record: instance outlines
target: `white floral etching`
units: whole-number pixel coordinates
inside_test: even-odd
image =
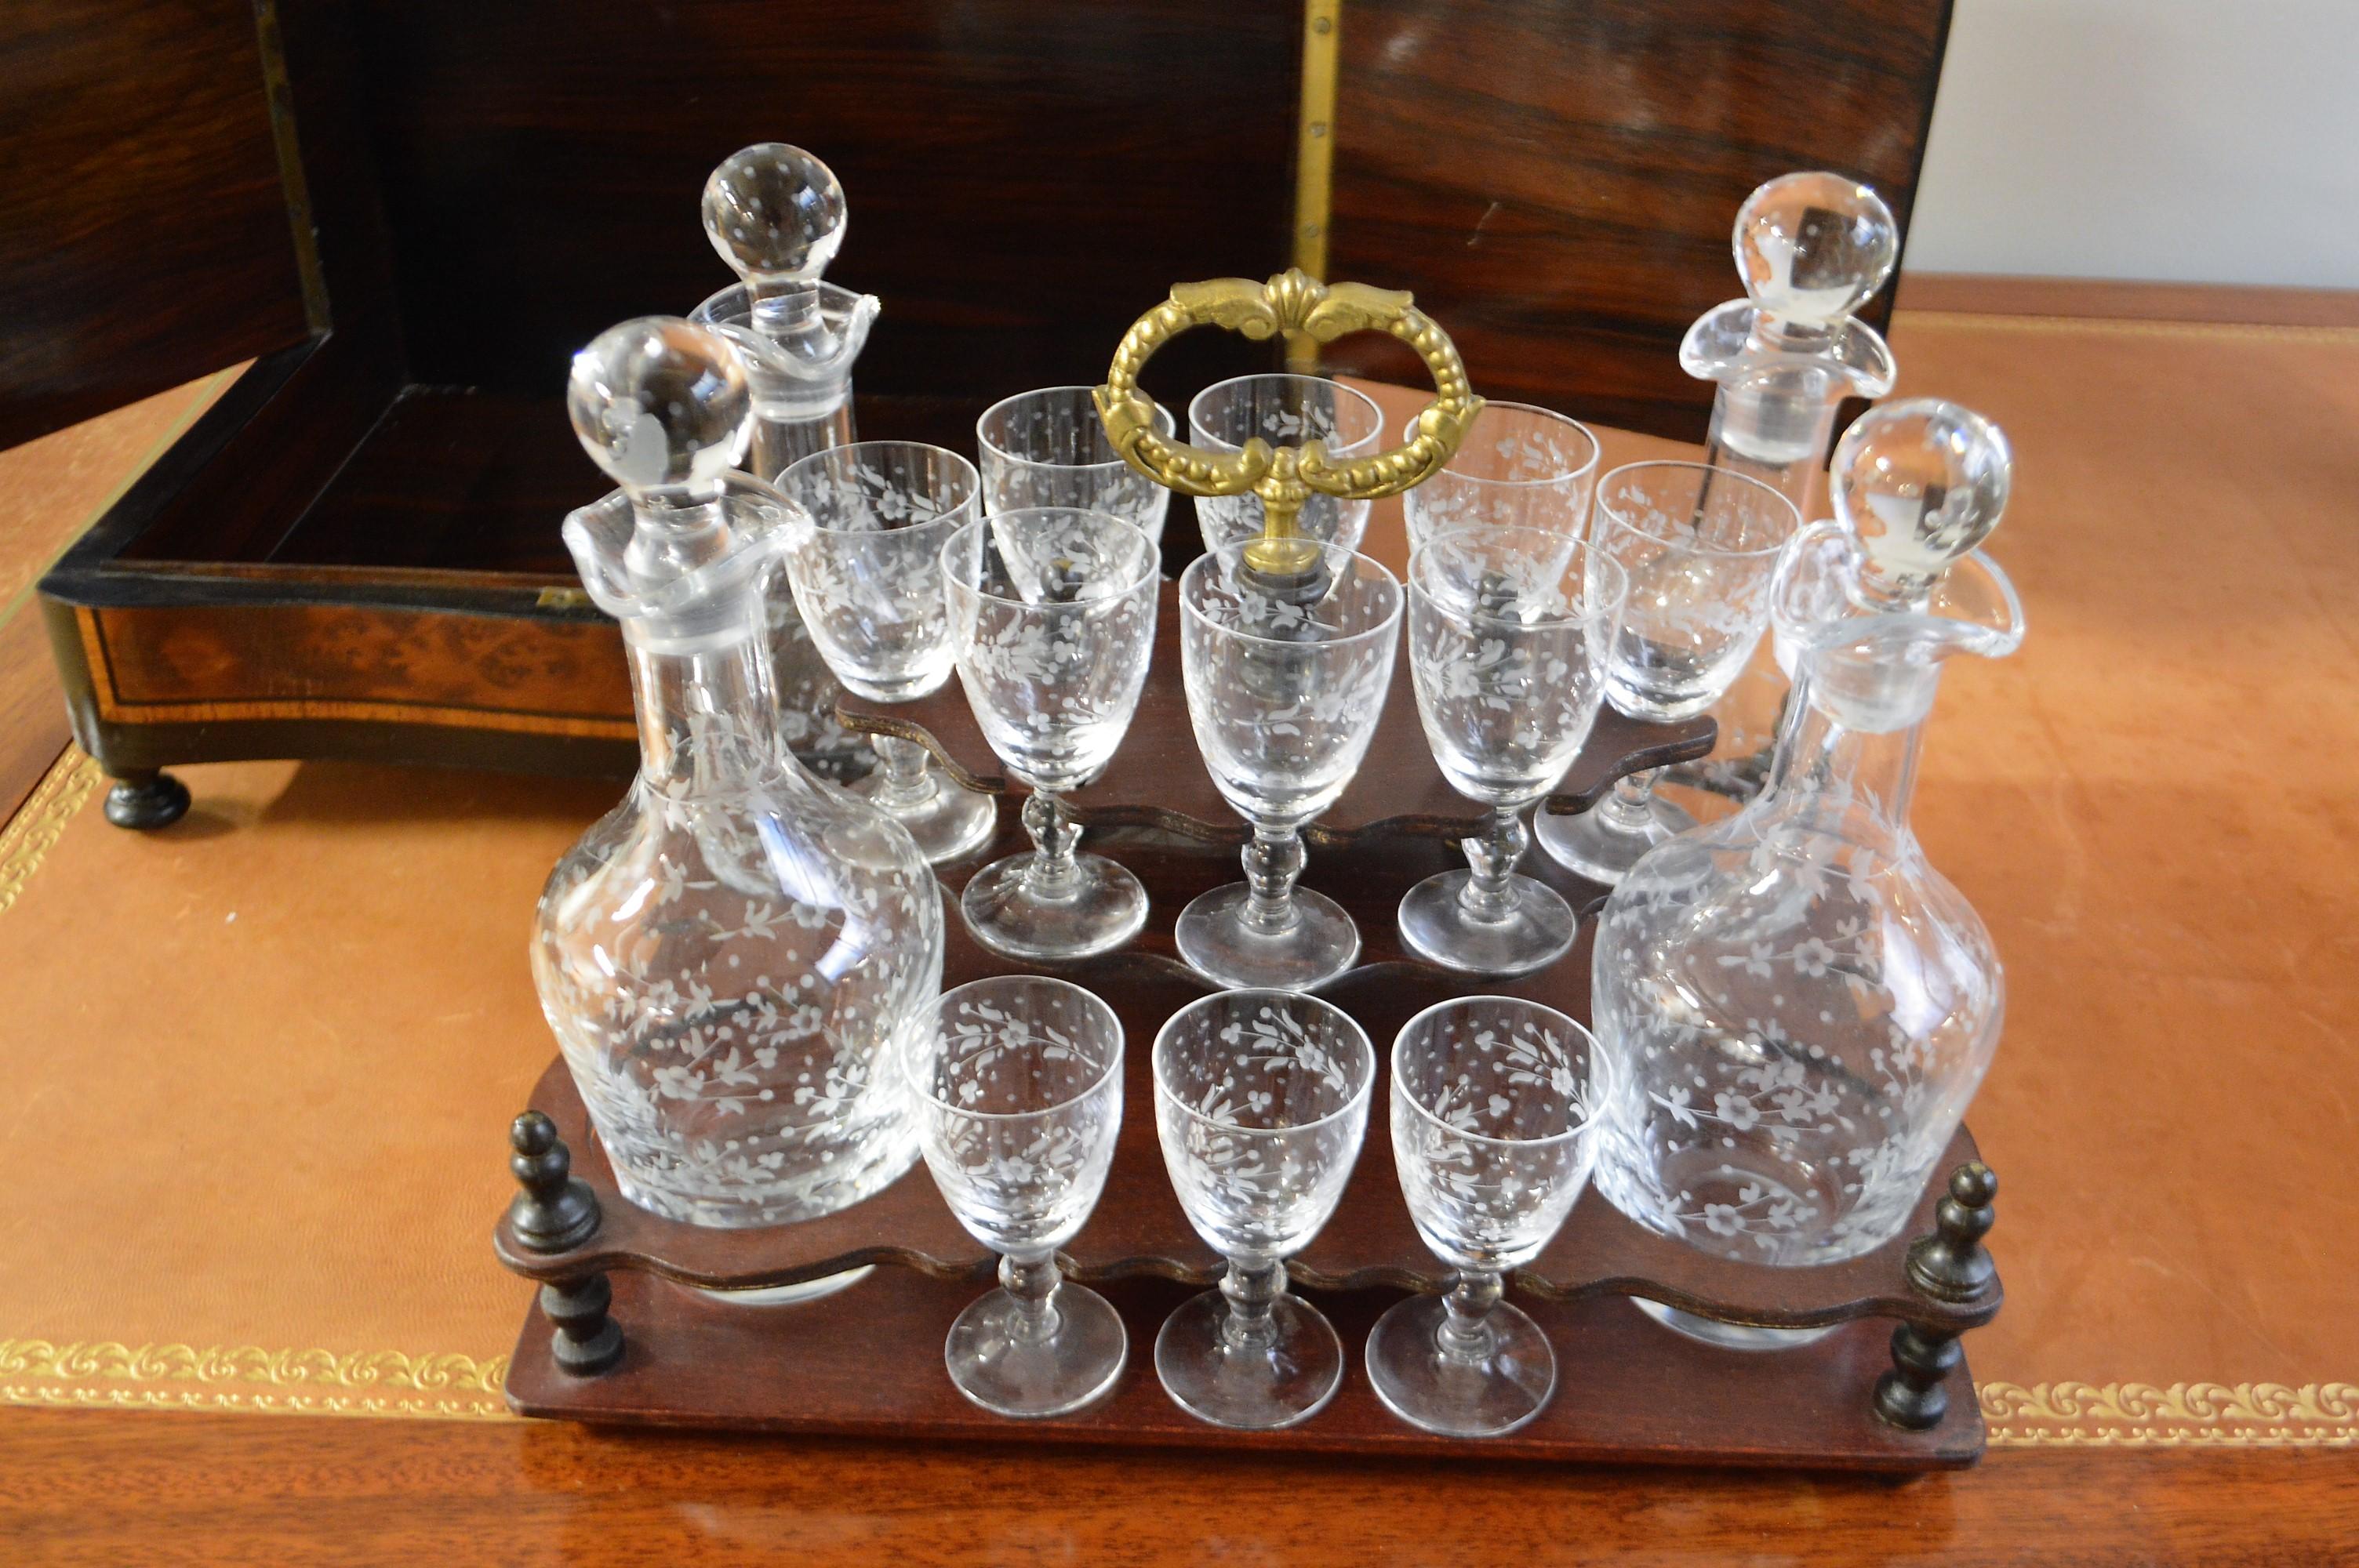
[[[952,661],[940,560],[941,547],[954,528],[973,514],[973,481],[971,475],[935,473],[913,464],[847,459],[811,470],[798,470],[797,497],[810,512],[813,526],[795,528],[787,555],[794,605],[819,654],[875,696],[931,691],[947,679]]]
[[[1596,1179],[1616,1206],[1653,1228],[1729,1256],[1780,1264],[1834,1262],[1880,1246],[1901,1229],[1996,1044],[2000,973],[1982,925],[1873,799],[1833,779],[1772,811],[1738,817],[1659,848],[1620,885],[1602,921],[1594,962],[1597,1022],[1625,1072]]]
[[[1330,552],[1328,592],[1309,604],[1263,592],[1242,572],[1240,556],[1233,550],[1201,557],[1183,576],[1182,671],[1192,729],[1208,770],[1226,801],[1252,820],[1309,820],[1332,805],[1359,769],[1381,716],[1396,663],[1401,590],[1383,569],[1337,551]]]
[[[1339,1199],[1364,1137],[1373,1057],[1365,1037],[1314,1006],[1230,993],[1181,1015],[1158,1046],[1158,1124],[1167,1167],[1191,1225],[1223,1255],[1281,1257],[1303,1246],[1326,1221]]]
[[[1594,1156],[1593,1063],[1587,1037],[1546,1010],[1507,999],[1472,998],[1433,1010],[1409,1024],[1397,1051],[1391,1120],[1396,1162],[1413,1219],[1438,1253],[1459,1269],[1505,1270],[1528,1263],[1560,1226],[1584,1185]]]
[[[1466,534],[1440,541],[1420,554],[1410,593],[1408,632],[1411,669],[1423,727],[1438,764],[1459,792],[1493,806],[1518,805],[1543,795],[1563,774],[1586,741],[1604,696],[1603,653],[1613,622],[1591,608],[1568,544],[1566,558],[1529,555],[1495,536]]]
[[[668,756],[556,866],[540,902],[533,960],[544,1008],[626,1197],[658,1215],[706,1225],[747,1226],[802,1219],[855,1203],[898,1175],[917,1155],[910,1094],[891,1064],[905,1032],[930,1012],[942,960],[940,891],[905,832],[869,808],[779,768],[773,741],[699,699],[708,696],[692,680],[680,688]]]
[[[999,999],[944,999],[951,1014],[939,1026],[933,1049],[925,1061],[924,1155],[953,1213],[968,1229],[996,1250],[1028,1254],[1051,1250],[1076,1235],[1096,1201],[1110,1166],[1123,1108],[1119,1026],[1093,1011],[1095,1000],[1077,998],[1051,983],[1017,979],[1000,983],[1023,994]]]
[[[1050,791],[1074,788],[1095,777],[1113,758],[1136,710],[1151,657],[1159,590],[1151,546],[1130,525],[1067,514],[1068,522],[1043,521],[1045,514],[994,517],[960,533],[953,541],[950,598],[953,650],[970,706],[993,749],[1020,778]]]
[[[1584,532],[1596,476],[1596,445],[1576,424],[1540,410],[1492,403],[1484,408],[1463,447],[1443,470],[1405,494],[1404,513],[1412,551],[1442,534],[1465,527],[1531,527],[1575,536]]]
[[[1599,547],[1623,566],[1629,581],[1625,612],[1609,671],[1610,691],[1615,706],[1636,716],[1664,719],[1687,716],[1708,706],[1736,678],[1769,624],[1770,588],[1779,541],[1792,531],[1793,510],[1778,496],[1753,486],[1719,485],[1703,501],[1669,504],[1631,481],[1631,489],[1600,495],[1595,536]]]

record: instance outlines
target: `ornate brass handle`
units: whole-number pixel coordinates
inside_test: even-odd
[[[1132,467],[1167,487],[1191,496],[1227,496],[1251,492],[1264,502],[1265,533],[1245,547],[1248,565],[1264,573],[1299,577],[1321,560],[1319,546],[1298,533],[1299,513],[1312,492],[1347,500],[1366,500],[1402,492],[1430,478],[1450,460],[1484,404],[1471,393],[1462,361],[1447,332],[1414,307],[1410,294],[1349,283],[1322,285],[1298,267],[1259,284],[1241,277],[1174,285],[1169,299],[1136,320],[1116,348],[1106,383],[1093,394],[1112,444]],[[1321,441],[1277,449],[1256,436],[1235,453],[1212,454],[1155,433],[1152,403],[1137,387],[1137,375],[1158,348],[1185,330],[1212,325],[1257,341],[1298,330],[1321,344],[1359,330],[1384,330],[1406,343],[1423,358],[1438,395],[1417,417],[1410,440],[1390,449],[1343,464],[1330,463]]]

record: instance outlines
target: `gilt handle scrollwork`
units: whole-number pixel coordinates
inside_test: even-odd
[[[1240,277],[1175,285],[1168,299],[1136,319],[1116,347],[1106,382],[1093,395],[1113,447],[1135,470],[1177,492],[1197,497],[1255,493],[1264,503],[1266,533],[1245,547],[1249,564],[1265,571],[1298,573],[1317,557],[1317,546],[1298,534],[1299,513],[1311,492],[1358,502],[1400,493],[1438,472],[1454,455],[1484,404],[1471,391],[1462,362],[1448,333],[1415,307],[1410,294],[1353,283],[1321,284],[1298,267],[1259,283]],[[1138,389],[1138,375],[1154,353],[1175,336],[1198,327],[1216,327],[1258,341],[1296,331],[1323,344],[1359,330],[1385,331],[1417,351],[1432,379],[1437,395],[1412,423],[1410,438],[1397,447],[1347,463],[1330,462],[1322,441],[1278,448],[1255,437],[1234,453],[1210,453],[1156,433],[1152,402]]]

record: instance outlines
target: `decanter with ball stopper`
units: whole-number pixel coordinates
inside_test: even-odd
[[[2004,974],[1987,930],[1963,896],[1926,860],[1909,819],[1920,741],[1946,660],[2011,654],[2024,635],[2021,606],[2006,575],[1976,546],[2001,517],[2012,459],[1997,427],[1952,403],[1912,399],[1865,415],[1839,444],[1832,477],[1836,520],[1803,531],[1782,557],[1771,591],[1777,628],[1798,654],[1796,686],[1764,794],[1732,818],[1679,835],[1650,850],[1615,889],[1602,916],[1593,957],[1595,1030],[1620,1071],[1601,1141],[1595,1185],[1618,1209],[1650,1229],[1723,1257],[1778,1267],[1833,1264],[1880,1248],[1900,1234],[1997,1048],[2004,1009]],[[1706,1336],[1756,1346],[1788,1342],[1765,1330]]]
[[[705,1226],[747,1227],[806,1219],[850,1206],[897,1179],[917,1157],[915,1112],[896,1054],[911,1033],[929,1026],[943,961],[944,917],[939,887],[908,832],[877,809],[816,781],[780,748],[763,590],[799,516],[783,494],[733,469],[745,449],[752,405],[744,362],[712,332],[678,319],[647,318],[610,329],[574,359],[568,407],[582,445],[621,488],[568,517],[562,533],[593,602],[621,623],[638,719],[641,769],[627,795],[556,865],[539,903],[532,964],[543,1007],[625,1197],[657,1215]]]

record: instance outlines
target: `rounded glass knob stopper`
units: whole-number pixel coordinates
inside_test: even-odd
[[[1825,326],[1845,318],[1864,305],[1888,278],[1898,258],[1899,232],[1889,208],[1871,187],[1831,172],[1804,172],[1782,176],[1759,186],[1740,208],[1733,236],[1736,264],[1749,297],[1761,310],[1784,320]]]
[[[702,196],[702,222],[709,238],[723,259],[748,282],[816,280],[840,247],[849,221],[842,187],[826,165],[806,150],[779,142],[749,146],[723,162],[709,178]]]
[[[720,335],[679,318],[647,316],[611,327],[574,357],[569,380],[568,412],[578,438],[592,460],[623,488],[636,491],[665,488],[713,489],[736,464],[751,433],[752,399],[743,361]]]
[[[1864,586],[1893,598],[1919,597],[1954,562],[1974,549],[1998,524],[2011,486],[2012,455],[2000,427],[1980,415],[1947,400],[1918,397],[1880,405],[1858,419],[1838,444],[1832,468],[1832,497],[1838,520],[1861,544]]]

